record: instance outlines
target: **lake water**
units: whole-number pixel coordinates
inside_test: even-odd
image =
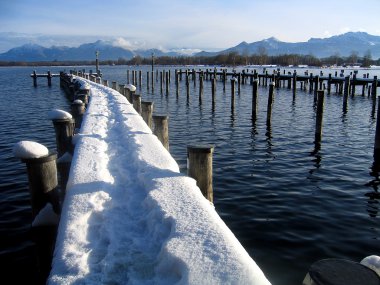
[[[252,85],[241,85],[241,92],[235,96],[235,111],[231,111],[230,83],[224,92],[222,83],[218,81],[215,109],[211,103],[211,83],[204,80],[204,92],[201,104],[199,100],[199,82],[190,81],[189,96],[186,91],[185,80],[181,81],[178,96],[174,84],[174,67],[170,67],[172,74],[169,94],[161,93],[159,82],[155,82],[155,91],[146,87],[146,73],[151,67],[102,66],[103,78],[123,84],[127,82],[126,69],[143,70],[143,85],[137,89],[144,100],[154,101],[155,113],[169,114],[170,151],[184,172],[186,171],[186,145],[195,143],[214,144],[214,202],[217,211],[239,240],[274,285],[288,285],[301,284],[312,262],[325,258],[342,258],[358,261],[369,255],[380,254],[379,196],[377,187],[380,182],[377,177],[371,175],[374,137],[376,122],[373,99],[359,95],[349,98],[347,114],[342,112],[342,95],[325,95],[322,143],[319,151],[314,153],[315,107],[312,94],[299,90],[294,100],[292,92],[285,88],[275,89],[271,128],[267,128],[266,115],[268,87],[259,87],[258,118],[254,123],[251,119]],[[30,236],[31,211],[29,207],[27,179],[24,165],[12,157],[11,148],[16,141],[28,139],[34,140],[54,149],[55,140],[52,124],[47,118],[47,112],[53,108],[69,109],[69,103],[59,87],[58,79],[53,77],[53,87],[49,88],[45,79],[39,79],[39,87],[33,88],[30,76],[32,68],[0,68],[1,104],[0,122],[2,133],[0,153],[0,196],[1,248],[2,271],[9,272],[16,267],[30,279],[35,277],[34,246]],[[359,78],[364,73],[370,73],[370,77],[380,74],[380,70],[359,71]],[[56,73],[64,68],[38,68],[37,72],[45,72],[49,69]],[[169,67],[157,67],[160,71]],[[308,70],[316,74],[319,70]],[[361,94],[361,86],[356,93]]]

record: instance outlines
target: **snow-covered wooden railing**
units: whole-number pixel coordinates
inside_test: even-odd
[[[179,172],[179,166],[124,96],[112,89],[92,82],[88,82],[91,86],[91,100],[84,116],[81,130],[73,140],[76,144],[59,227],[49,284],[71,284],[75,283],[94,284],[214,284],[270,284],[263,273],[219,216],[210,202],[203,197],[194,179],[187,177]]]

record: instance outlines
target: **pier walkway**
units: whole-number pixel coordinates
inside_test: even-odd
[[[51,271],[48,284],[248,284],[265,285],[270,284],[263,273],[219,216],[210,202],[204,198],[194,179],[179,173],[179,166],[124,96],[111,88],[86,80],[90,87],[90,101],[79,133],[74,137],[75,147],[58,233]]]

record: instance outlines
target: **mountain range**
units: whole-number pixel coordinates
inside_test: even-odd
[[[289,43],[280,41],[272,37],[264,40],[251,43],[242,42],[236,46],[223,50],[215,52],[202,51],[192,54],[196,56],[212,56],[234,52],[245,55],[264,53],[268,55],[293,54],[297,54],[312,55],[321,58],[337,55],[343,57],[348,56],[354,52],[359,56],[363,56],[369,52],[374,60],[380,57],[380,36],[376,36],[363,32],[349,32],[347,33],[327,38],[312,38],[306,42]],[[99,40],[95,42],[83,44],[78,47],[56,46],[52,46],[48,48],[37,44],[27,44],[13,48],[6,52],[0,54],[0,61],[25,61],[29,62],[38,61],[69,61],[94,60],[96,51],[100,52],[100,60],[116,60],[120,58],[126,59],[130,59],[135,56],[150,57],[153,52],[155,56],[182,56],[183,53],[176,51],[165,51],[158,49],[138,49],[134,50],[116,45],[110,41],[103,41]]]

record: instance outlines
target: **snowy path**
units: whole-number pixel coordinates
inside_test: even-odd
[[[179,173],[178,165],[123,96],[110,88],[91,83],[91,102],[83,122],[81,133],[78,137],[58,234],[53,266],[48,284],[270,284],[261,271],[217,214],[214,208],[202,195],[194,180]]]

